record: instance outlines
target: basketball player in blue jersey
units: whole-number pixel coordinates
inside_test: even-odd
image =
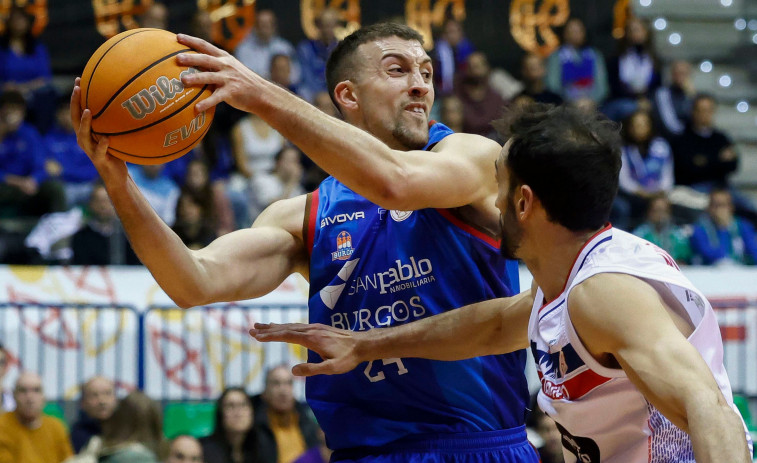
[[[509,138],[496,165],[499,190],[497,205],[501,211],[502,254],[522,258],[534,276],[534,287],[515,297],[487,301],[397,327],[359,332],[326,325],[258,325],[250,332],[259,340],[296,342],[319,353],[323,361],[295,366],[296,375],[339,374],[372,359],[402,356],[451,360],[511,351],[531,346],[540,376],[539,406],[558,423],[566,463],[690,463],[751,462],[750,439],[734,403],[723,361],[723,347],[715,313],[706,298],[687,279],[667,253],[648,242],[610,226],[607,221],[618,184],[620,142],[617,126],[605,118],[566,107],[537,106],[511,118]]]
[[[202,53],[178,56],[179,63],[207,70],[183,81],[187,85],[215,85],[214,94],[196,106],[200,112],[224,99],[236,107],[259,115],[332,175],[311,194],[273,204],[261,214],[252,227],[223,236],[202,250],[190,251],[154,213],[128,176],[124,163],[106,154],[107,139],[95,144],[90,135],[91,113],[78,110],[80,88],[73,89],[71,109],[80,143],[98,169],[135,250],[168,295],[181,307],[258,297],[276,288],[290,274],[297,271],[310,279],[309,320],[342,329],[365,330],[402,324],[470,303],[515,294],[519,291],[515,264],[499,256],[497,236],[496,183],[492,168],[501,146],[479,135],[455,134],[441,124],[429,123],[428,114],[433,103],[432,66],[419,34],[404,25],[382,24],[363,28],[345,39],[334,51],[327,65],[327,79],[332,97],[347,123],[328,116],[290,93],[257,76],[231,56],[198,39],[181,35],[178,40]],[[443,362],[395,357],[366,362],[359,369],[341,376],[310,378],[306,386],[306,397],[326,435],[335,462],[537,462],[537,455],[525,438],[524,424],[528,395],[524,374],[525,352],[506,353],[457,362]],[[309,361],[320,360],[310,352]]]

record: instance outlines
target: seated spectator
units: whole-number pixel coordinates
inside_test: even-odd
[[[301,161],[301,153],[296,147],[290,146],[285,146],[276,156],[276,163],[272,172],[258,175],[252,180],[252,188],[258,201],[258,206],[261,211],[274,202],[279,200],[291,198],[304,194],[305,192],[301,184],[303,177],[303,167]]]
[[[257,115],[250,114],[238,122],[232,129],[232,150],[237,172],[232,176],[228,185],[229,194],[235,207],[234,211],[239,228],[245,228],[252,223],[260,211],[256,205],[255,193],[251,188],[251,181],[255,175],[271,171],[275,164],[275,156],[285,145],[286,141],[280,134]],[[244,209],[240,208],[240,201],[234,201],[234,197],[244,196],[245,200],[241,205]]]
[[[200,249],[208,245],[217,237],[213,229],[210,219],[212,211],[208,209],[208,205],[207,198],[202,198],[194,193],[185,190],[181,194],[177,203],[176,216],[176,220],[172,228],[173,230],[188,248],[196,250]]]
[[[78,145],[76,136],[71,119],[68,99],[60,99],[56,114],[56,123],[43,137],[48,156],[45,164],[48,175],[62,182],[65,192],[68,208],[86,203],[92,190],[94,183],[99,177],[96,169],[86,154]]]
[[[687,61],[677,60],[670,65],[670,84],[656,89],[652,102],[653,114],[656,125],[664,136],[669,139],[682,134],[686,126],[690,121],[693,100],[695,91],[691,77],[691,66]]]
[[[162,413],[159,405],[140,391],[133,391],[119,402],[115,410],[109,419],[103,424],[102,448],[98,453],[98,463],[158,463],[160,454],[163,436],[162,429]]]
[[[527,53],[523,58],[521,64],[521,74],[524,90],[514,97],[516,98],[529,97],[531,102],[559,105],[562,104],[562,98],[558,94],[547,89],[545,82],[546,70],[543,58],[537,54],[531,53]]]
[[[6,216],[40,216],[46,213],[65,210],[65,194],[60,183],[48,179],[44,164],[47,156],[42,139],[37,130],[32,126],[23,122],[26,109],[23,97],[17,91],[5,91],[0,96],[0,214],[4,209]]]
[[[314,39],[305,39],[298,44],[297,53],[301,70],[301,78],[298,85],[299,95],[308,101],[312,102],[314,97],[318,92],[327,91],[326,77],[325,75],[326,63],[331,52],[335,48],[339,41],[336,37],[335,32],[339,22],[339,13],[330,8],[325,8],[315,19],[315,24],[318,30],[318,36]]]
[[[675,161],[675,180],[677,185],[683,185],[708,194],[713,188],[726,188],[730,190],[737,214],[753,220],[757,219],[757,211],[751,201],[731,187],[729,177],[738,170],[739,160],[738,153],[729,137],[714,126],[714,118],[717,105],[715,98],[707,94],[699,94],[693,100],[691,122],[686,127],[682,135],[674,139],[672,144]]]
[[[319,426],[317,434],[319,441],[319,445],[311,448],[297,458],[293,463],[326,463],[330,462],[332,452],[328,447],[325,441],[325,435],[322,429]]]
[[[42,133],[46,132],[52,124],[57,100],[57,93],[52,84],[52,74],[49,54],[44,44],[36,39],[32,31],[34,19],[22,6],[13,3],[8,13],[4,29],[4,33],[0,38],[0,83],[3,91],[12,90],[20,92],[28,104],[30,122]]]
[[[72,236],[72,242],[73,258],[71,263],[75,265],[140,265],[139,260],[132,249],[123,231],[118,218],[103,184],[97,184],[93,188],[88,205],[88,218],[84,226]]]
[[[75,453],[79,453],[90,441],[92,437],[102,435],[102,425],[113,413],[117,404],[114,385],[112,381],[100,376],[95,376],[86,382],[82,387],[79,416],[77,420],[71,427],[71,441]]]
[[[277,19],[274,12],[268,9],[256,11],[255,20],[255,26],[251,31],[239,44],[234,52],[237,59],[243,64],[264,78],[270,80],[270,66],[272,57],[277,54],[284,54],[290,56],[292,67],[292,73],[290,81],[296,84],[300,82],[300,68],[296,58],[296,51],[291,43],[277,35]]]
[[[610,118],[617,121],[624,120],[632,113],[639,109],[650,110],[650,99],[654,91],[660,84],[660,76],[657,63],[651,43],[651,35],[647,25],[642,19],[632,16],[626,22],[625,33],[620,42],[620,50],[618,55],[610,59],[607,64],[608,76],[611,94],[610,99],[603,107],[603,112]]]
[[[570,18],[566,24],[563,33],[563,44],[548,57],[546,83],[549,90],[560,95],[565,102],[577,102],[582,106],[588,104],[583,100],[588,100],[595,105],[600,104],[607,96],[608,92],[607,73],[604,60],[600,52],[586,43],[586,31],[583,22],[577,18]]]
[[[688,233],[682,228],[674,225],[671,210],[671,204],[665,193],[660,193],[650,198],[645,222],[634,230],[633,234],[642,238],[654,244],[664,250],[680,264],[688,264],[691,260],[691,248]]]
[[[162,3],[154,0],[140,18],[140,25],[144,28],[154,28],[168,30],[168,25],[169,9]]]
[[[465,36],[462,24],[455,19],[450,17],[443,22],[441,36],[435,41],[434,48],[431,54],[433,60],[435,89],[437,96],[445,96],[450,94],[454,91],[459,72],[465,68],[469,57],[475,50],[474,45]]]
[[[750,223],[735,216],[731,193],[726,189],[715,189],[710,192],[710,201],[707,212],[695,226],[691,239],[694,263],[710,265],[746,264],[753,265],[757,264],[757,240],[754,229]]]
[[[238,173],[250,180],[255,174],[262,172],[269,172],[274,166],[275,155],[282,149],[286,141],[280,134],[257,115],[250,114],[238,122],[232,130],[232,147]]]
[[[169,445],[169,453],[168,457],[165,461],[165,463],[204,463],[202,447],[197,439],[189,435],[180,435],[173,438]]]
[[[463,128],[465,133],[479,134],[497,140],[498,136],[490,123],[501,116],[506,101],[489,85],[490,67],[486,55],[481,52],[474,52],[469,55],[467,67],[463,73],[456,94],[463,104]]]
[[[264,392],[254,402],[256,407],[255,418],[255,424],[258,431],[260,450],[263,463],[290,463],[307,450],[319,446],[318,427],[309,408],[305,404],[296,401],[293,394],[293,376],[289,368],[285,364],[270,369],[266,372]]]
[[[129,172],[136,185],[137,185],[151,206],[164,222],[170,226],[174,224],[176,205],[180,191],[177,185],[169,176],[164,173],[164,165],[135,165],[133,164],[129,166]]]
[[[441,122],[452,130],[457,133],[464,133],[464,111],[462,101],[456,95],[450,95],[441,99],[441,115],[440,113]]]
[[[653,130],[651,117],[648,112],[638,111],[631,115],[623,126],[622,132],[623,144],[621,151],[622,166],[619,176],[619,188],[613,209],[613,224],[620,228],[628,230],[629,221],[638,220],[642,217],[647,208],[647,202],[650,197],[661,192],[669,192],[672,188],[674,183],[673,174],[673,157],[670,146],[664,138],[655,135]]]
[[[4,412],[9,412],[15,410],[15,402],[13,398],[13,392],[4,388],[4,379],[10,367],[10,355],[1,342],[0,343],[0,415]]]
[[[299,86],[294,84],[291,79],[291,58],[285,54],[276,54],[271,58],[270,73],[270,81],[286,89],[293,93],[301,95]]]
[[[57,419],[43,414],[45,400],[41,378],[35,373],[26,371],[19,374],[14,390],[14,397],[16,404],[15,411],[0,415],[0,463],[60,463],[73,454],[68,434],[62,422]]]
[[[225,185],[222,181],[211,182],[207,164],[200,158],[196,158],[189,161],[182,187],[182,191],[191,193],[202,202],[203,210],[210,214],[204,219],[216,236],[220,236],[234,230],[234,216],[230,202],[225,192]]]
[[[216,403],[215,427],[211,435],[200,439],[203,449],[203,453],[207,462],[220,463],[261,463],[256,435],[253,429],[253,405],[245,390],[239,387],[230,387],[225,389]]]

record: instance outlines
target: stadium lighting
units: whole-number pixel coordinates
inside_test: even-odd
[[[757,31],[757,19],[751,19],[748,23],[748,28],[753,31]]]
[[[656,30],[660,31],[665,30],[667,26],[667,22],[665,18],[657,18],[654,22],[654,26]]]
[[[727,74],[722,74],[724,75],[721,75],[718,81],[719,85],[722,87],[728,87],[731,85],[732,81],[731,77]]]
[[[712,63],[708,60],[704,60],[700,65],[700,70],[705,73],[708,73],[712,71],[713,67]]]
[[[726,7],[730,7],[732,5],[733,1],[734,0],[721,0],[720,2],[722,6]]]
[[[748,102],[745,101],[741,101],[737,103],[736,107],[737,111],[741,113],[745,113],[749,110],[749,106]]]
[[[674,32],[669,35],[668,39],[669,43],[675,46],[679,45],[681,42],[682,38],[680,34],[676,32]]]
[[[640,0],[640,5],[643,7],[648,7],[651,5],[652,1],[653,0]]]
[[[747,26],[747,21],[743,18],[739,18],[734,21],[734,26],[737,30],[741,31],[745,30]]]
[[[757,44],[757,34],[754,34],[752,38],[753,43]]]

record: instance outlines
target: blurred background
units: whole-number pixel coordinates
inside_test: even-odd
[[[353,0],[74,0],[0,0],[0,345],[0,387],[5,411],[15,408],[12,391],[27,370],[39,374],[47,413],[63,419],[72,435],[87,412],[85,384],[97,377],[105,378],[114,398],[141,390],[161,407],[164,436],[213,434],[215,415],[231,387],[238,386],[256,401],[254,427],[267,425],[257,412],[277,405],[266,391],[268,373],[304,360],[305,351],[281,345],[260,346],[246,334],[254,321],[307,321],[307,282],[295,275],[266,298],[181,311],[166,297],[132,252],[96,171],[78,145],[67,113],[71,87],[92,53],[109,37],[135,27],[155,27],[199,36],[234,54],[243,64],[337,118],[322,75],[328,55],[341,38],[363,25],[384,21],[405,22],[421,32],[434,63],[436,100],[431,117],[460,132],[478,133],[503,143],[489,123],[506,107],[535,101],[597,110],[623,124],[623,169],[611,223],[664,247],[716,307],[724,340],[726,364],[739,405],[752,431],[757,427],[750,414],[757,398],[757,193],[757,0],[403,0],[376,2]],[[153,207],[190,248],[201,248],[222,234],[247,226],[272,202],[314,190],[326,174],[260,118],[221,105],[205,140],[188,155],[161,166],[129,166],[130,173]],[[536,416],[532,425],[545,462],[562,461],[550,452],[551,430]],[[304,397],[304,383],[283,373],[289,410]],[[308,427],[302,450],[323,446]],[[530,284],[530,274],[521,269],[521,288]],[[300,455],[288,455],[277,461],[291,462]]]

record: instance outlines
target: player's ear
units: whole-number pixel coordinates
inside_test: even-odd
[[[533,191],[528,185],[520,185],[520,194],[518,199],[515,205],[515,209],[516,216],[522,220],[528,217],[533,211],[534,204],[535,198]]]
[[[342,110],[355,110],[358,106],[358,99],[355,90],[354,84],[348,80],[340,82],[335,86],[334,95],[336,101]]]

